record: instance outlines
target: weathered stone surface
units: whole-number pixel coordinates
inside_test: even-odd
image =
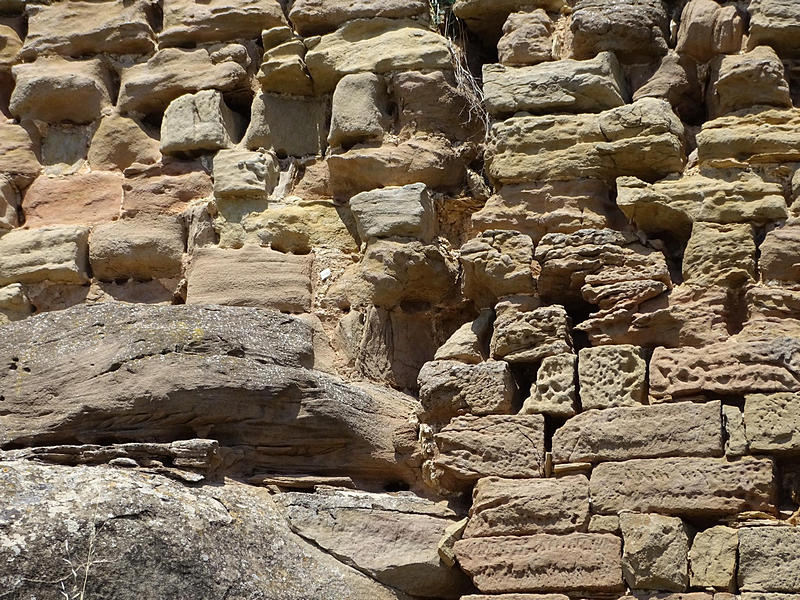
[[[241,133],[240,117],[230,109],[224,101],[221,93],[216,90],[205,90],[194,94],[183,95],[171,102],[165,111],[161,127],[161,151],[170,154],[193,153],[216,150],[229,147],[239,140]]]
[[[581,475],[552,479],[505,479],[490,477],[479,480],[474,489],[469,521],[464,532],[464,538],[509,535],[523,535],[545,533],[562,534],[586,530],[589,519],[589,487],[587,478]]]
[[[664,3],[660,0],[625,0],[611,5],[604,0],[575,0],[570,27],[573,36],[572,51],[577,58],[589,58],[601,51],[608,50],[613,51],[622,59],[632,62],[640,62],[643,56],[658,56],[666,53],[667,45],[669,20]]]
[[[331,124],[327,142],[333,147],[348,146],[371,140],[381,140],[389,126],[390,120],[387,113],[388,102],[385,79],[381,76],[373,73],[347,74],[339,81],[333,94]]]
[[[533,273],[533,242],[530,237],[512,230],[488,230],[461,246],[459,258],[463,272],[462,292],[480,306],[490,306],[495,304],[499,297],[516,294],[528,294],[535,291],[535,281]]]
[[[212,56],[212,52],[205,48],[191,50],[174,48],[166,48],[157,52],[145,62],[122,69],[120,80],[120,89],[116,107],[123,114],[133,113],[145,115],[150,113],[163,111],[172,101],[182,95],[206,89],[216,89],[224,91],[246,87],[246,66],[231,59],[220,59]],[[243,46],[238,46],[246,60],[247,53]]]
[[[294,33],[289,26],[284,25],[266,30],[262,34],[262,42],[264,46],[264,52],[258,78],[262,91],[267,92],[289,94],[303,96],[313,95],[313,82],[309,74],[304,60],[307,49],[302,39]]]
[[[482,477],[493,476],[518,479],[544,476],[544,418],[540,415],[490,415],[481,417],[471,416],[456,417],[434,437],[439,451],[434,461],[437,477],[447,489],[465,488]]]
[[[624,512],[620,514],[620,524],[624,543],[622,559],[622,567],[626,582],[631,588],[638,589],[685,591],[689,584],[687,555],[689,550],[689,537],[687,529],[681,519],[655,514],[636,514]]]
[[[684,396],[693,396],[705,394],[737,394],[800,391],[800,366],[795,358],[799,342],[793,338],[776,338],[731,340],[710,345],[702,348],[686,348],[676,349],[656,348],[651,359],[649,372],[650,396],[656,402],[668,401]]]
[[[91,236],[89,257],[93,275],[99,279],[112,280],[131,278],[142,280],[177,277],[181,274],[181,263],[185,246],[183,225],[177,217],[143,215],[138,217],[123,219],[94,228]]]
[[[688,55],[699,62],[705,62],[709,60],[716,54],[732,54],[741,49],[741,43],[744,30],[744,23],[735,6],[722,6],[713,0],[690,0],[683,9],[680,19],[676,48],[679,53]]]
[[[698,157],[701,165],[716,167],[740,167],[747,162],[755,165],[788,162],[799,160],[797,125],[800,121],[800,110],[774,110],[748,111],[724,116],[705,122],[697,138]]]
[[[185,210],[191,202],[210,196],[213,190],[213,184],[210,176],[198,163],[188,162],[171,162],[163,165],[157,165],[132,172],[128,172],[123,184],[123,198],[122,211],[124,216],[131,216],[141,212],[177,214]]]
[[[447,526],[455,523],[455,513],[443,503],[436,503],[412,495],[367,493],[358,491],[329,489],[312,494],[304,493],[284,493],[275,497],[276,503],[285,509],[291,529],[346,564],[368,574],[381,583],[415,596],[445,598],[457,598],[467,587],[466,577],[456,568],[448,568],[438,559],[437,544]]]
[[[425,183],[429,189],[446,188],[452,189],[462,185],[465,174],[465,166],[459,152],[453,148],[447,139],[440,135],[415,137],[397,144],[389,143],[374,147],[356,147],[344,153],[330,156],[327,162],[330,169],[330,181],[333,194],[338,197],[350,197],[357,193],[387,186],[402,186],[415,183]]]
[[[473,595],[462,596],[460,600],[569,600],[568,596],[561,594],[513,594],[491,595],[485,595],[471,594]]]
[[[694,220],[721,224],[744,223],[764,224],[787,218],[788,213],[782,187],[779,183],[768,182],[753,173],[719,173],[712,177],[698,173],[676,179],[667,179],[650,184],[633,177],[622,177],[617,180],[617,204],[624,214],[635,222],[637,226],[649,234],[670,233],[682,239],[689,239]]]
[[[454,416],[468,414],[480,416],[494,414],[506,414],[511,412],[511,405],[516,393],[516,385],[507,364],[501,361],[487,361],[472,366],[455,361],[443,361],[437,360],[425,363],[419,374],[419,398],[424,410],[420,419],[427,423],[446,423]]]
[[[55,53],[75,57],[96,54],[148,54],[155,49],[155,40],[148,18],[148,5],[141,1],[128,2],[118,1],[105,2],[100,10],[95,2],[72,1],[30,6],[28,10],[28,31],[22,51],[22,56],[29,61],[37,56]]]
[[[703,95],[704,87],[698,75],[697,65],[692,58],[681,55],[671,49],[660,61],[656,70],[649,79],[634,92],[633,97],[634,102],[644,98],[659,98],[668,101],[676,114],[685,122],[695,123],[704,120],[706,115],[703,103]]]
[[[20,34],[14,26],[0,20],[0,69],[7,69],[17,63],[19,59],[19,54],[22,48],[22,41]]]
[[[237,307],[153,306],[110,303],[43,314],[5,326],[2,353],[7,364],[17,364],[0,382],[5,412],[1,444],[15,447],[103,441],[172,441],[194,436],[195,429],[231,449],[231,469],[250,475],[254,472],[335,475],[381,481],[413,481],[418,475],[409,465],[405,438],[411,416],[419,410],[419,403],[408,396],[373,386],[352,387],[338,379],[306,368],[313,364],[312,328],[296,319],[270,311]]]
[[[221,150],[215,154],[213,161],[214,195],[219,198],[255,198],[264,199],[271,193],[278,183],[280,171],[280,167],[276,158],[273,154],[267,152],[247,151],[235,149]]]
[[[375,238],[405,237],[417,239],[423,242],[430,242],[436,233],[436,216],[432,200],[424,183],[419,183],[398,187],[388,187],[358,194],[350,198],[349,205],[356,219],[359,235],[363,241]]]
[[[255,306],[280,310],[287,312],[308,312],[311,301],[311,257],[286,254],[255,246],[247,246],[238,250],[231,250],[214,247],[197,248],[192,257],[192,266],[188,273],[187,303],[200,304],[219,304],[235,306]]]
[[[554,24],[545,11],[540,9],[527,12],[517,12],[509,15],[503,26],[503,35],[497,44],[498,58],[501,64],[513,66],[518,65],[531,65],[552,60],[553,34]]]
[[[736,287],[755,280],[755,258],[756,248],[751,225],[745,224],[719,224],[696,222],[692,229],[692,233],[684,253],[682,270],[684,279],[687,283],[697,286],[708,287],[716,285],[727,287]]]
[[[459,564],[469,574],[479,591],[493,593],[516,592],[561,592],[606,593],[623,590],[620,556],[621,544],[619,537],[605,534],[572,533],[562,536],[543,534],[528,536],[507,536],[461,539],[455,546]],[[567,556],[571,557],[567,562],[563,561]]]
[[[21,284],[16,283],[3,286],[0,290],[0,325],[13,321],[24,319],[33,312],[33,308]]]
[[[297,0],[291,5],[289,16],[295,28],[304,36],[329,32],[334,30],[344,23],[356,19],[370,19],[376,17],[382,17],[396,19],[425,15],[428,11],[428,7],[424,0],[381,0],[377,2],[369,0]]]
[[[450,54],[444,39],[424,26],[412,20],[399,20],[376,17],[368,19],[359,19],[346,23],[335,32],[322,37],[318,44],[310,49],[306,56],[306,62],[317,92],[322,93],[333,91],[338,81],[346,74],[370,71],[380,73],[396,70],[451,69]]]
[[[723,458],[677,458],[637,459],[621,462],[606,462],[594,467],[590,482],[593,510],[601,514],[614,514],[623,510],[685,516],[718,516],[750,510],[773,511],[775,498],[774,466],[772,460],[752,457],[745,457],[737,461],[728,462]]]
[[[532,116],[520,116],[495,124],[491,128],[487,150],[489,155],[488,172],[491,178],[500,183],[519,183],[529,180],[567,180],[579,177],[587,177],[609,180],[625,174],[652,179],[683,170],[683,126],[666,101],[653,98],[644,98],[633,104],[621,106],[599,114]]]
[[[753,394],[746,396],[744,414],[745,434],[750,450],[755,453],[800,453],[800,396],[796,393],[775,393],[773,394]]]
[[[40,173],[41,167],[36,152],[36,146],[27,131],[21,126],[11,123],[0,123],[0,172],[8,175],[16,185],[26,186]]]
[[[325,148],[327,129],[326,125],[328,109],[326,100],[288,97],[264,93],[259,93],[254,96],[251,112],[251,121],[244,135],[243,143],[247,148],[255,150],[260,148],[271,149],[280,156],[300,156],[321,154]]]
[[[619,534],[620,532],[619,517],[616,515],[592,515],[588,525],[588,533],[602,533]]]
[[[8,178],[4,177],[0,177],[0,230],[12,229],[19,225],[18,209],[20,208],[20,196],[19,191],[12,181]]]
[[[647,365],[642,355],[641,349],[631,345],[610,345],[583,349],[579,351],[578,370],[582,409],[634,406],[642,404],[646,398],[646,379]]]
[[[569,331],[570,323],[569,317],[563,307],[557,305],[540,307],[529,311],[519,310],[512,307],[503,308],[499,305],[490,346],[492,357],[514,363],[534,363],[546,357],[572,352],[571,339]]]
[[[123,195],[123,179],[119,174],[99,171],[82,174],[77,174],[62,178],[38,177],[27,189],[24,200],[24,210],[27,228],[35,228],[48,225],[70,225],[75,224],[90,225],[108,222],[118,217]]]
[[[759,249],[760,254],[758,263],[762,278],[766,282],[772,281],[795,282],[800,281],[800,265],[797,258],[800,247],[800,227],[793,225],[789,225],[769,231]]]
[[[525,67],[508,67],[498,64],[486,64],[483,68],[485,103],[487,110],[494,115],[506,115],[521,111],[534,113],[563,112],[589,113],[614,108],[625,104],[625,83],[621,68],[614,55],[609,52],[603,52],[591,60],[581,61],[567,59],[560,61]]]
[[[521,413],[526,414],[543,414],[555,417],[572,417],[576,411],[576,387],[577,357],[573,354],[560,354],[543,358],[536,374],[536,381],[532,387],[530,396],[524,401]]]
[[[476,231],[495,229],[515,230],[530,236],[536,245],[546,233],[573,233],[581,229],[601,229],[609,227],[615,210],[609,198],[607,184],[595,179],[576,179],[578,180],[515,184],[503,186],[499,192],[489,198],[483,207],[471,215],[472,228]]]
[[[48,597],[54,591],[53,579],[62,579],[68,592],[82,593],[83,576],[70,574],[74,564],[82,574],[80,561],[91,560],[84,593],[94,596],[112,594],[120,600],[131,600],[145,596],[160,597],[218,597],[233,589],[243,597],[258,596],[299,600],[311,597],[328,600],[346,597],[361,600],[405,600],[407,596],[380,585],[293,534],[269,492],[264,489],[230,482],[225,485],[188,487],[165,477],[127,469],[101,467],[40,465],[25,461],[2,462],[0,482],[7,491],[1,514],[6,526],[4,540],[18,540],[0,549],[0,558],[9,566],[0,576],[2,588],[18,596]],[[207,558],[219,552],[219,558],[212,567]],[[180,571],[169,566],[181,562]]]
[[[689,555],[689,579],[692,587],[710,587],[720,590],[733,591],[735,586],[738,544],[738,533],[736,529],[723,526],[716,526],[697,533],[694,538]]]
[[[489,344],[494,316],[492,309],[483,309],[478,318],[471,322],[466,323],[453,333],[448,340],[437,349],[434,360],[454,360],[469,364],[477,364],[487,359],[489,355]]]
[[[564,0],[456,0],[453,6],[453,11],[455,15],[466,22],[469,29],[478,33],[487,45],[493,45],[502,33],[501,29],[510,13],[540,8],[546,11],[557,13],[565,4]]]
[[[723,56],[715,64],[712,71],[712,81],[707,93],[708,108],[711,116],[715,117],[739,110],[761,105],[785,108],[791,108],[792,104],[790,93],[782,62],[773,49],[768,46],[759,46],[744,54]]]
[[[747,454],[748,450],[748,445],[746,436],[742,411],[737,406],[723,405],[722,410],[723,420],[723,424],[725,431],[725,455],[731,458],[735,458]]]
[[[770,45],[782,54],[793,55],[800,53],[800,45],[797,40],[800,32],[800,8],[791,0],[754,0],[748,6],[748,11],[751,17],[748,42],[748,48],[753,48],[760,45]]]
[[[738,583],[741,591],[784,592],[797,594],[800,590],[800,578],[798,574],[798,565],[800,558],[798,551],[798,543],[800,539],[800,530],[794,527],[746,527],[739,530],[739,558]]]
[[[146,133],[138,123],[131,119],[115,114],[103,117],[92,138],[88,151],[88,161],[92,169],[105,170],[111,170],[115,169],[124,170],[134,163],[145,164],[153,164],[158,162],[161,157],[158,141]]]
[[[103,110],[111,106],[110,90],[112,86],[104,63],[99,59],[76,61],[53,56],[40,58],[33,63],[15,65],[12,69],[15,84],[9,103],[10,112],[18,119],[35,119],[55,123],[66,121],[80,124],[90,122],[98,118]]]
[[[223,41],[258,37],[262,30],[287,24],[279,0],[236,0],[236,2],[215,0],[200,3],[193,0],[170,0],[165,3],[163,13],[163,28],[158,36],[160,47]]]
[[[594,462],[675,456],[723,456],[723,449],[721,405],[719,401],[699,404],[688,402],[651,406],[609,408],[604,410],[588,410],[570,419],[554,433],[552,444],[553,461],[557,463],[578,462]]]
[[[88,281],[88,254],[87,241],[89,233],[88,228],[76,226],[52,226],[31,230],[13,230],[0,238],[0,285],[6,285],[10,283],[34,283],[46,280],[57,283],[74,284],[81,284]]]

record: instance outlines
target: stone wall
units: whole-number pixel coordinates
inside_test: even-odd
[[[0,598],[110,598],[582,600],[782,600],[800,597],[800,110],[800,6],[795,0],[456,0],[454,4],[421,0],[0,0],[0,366]]]

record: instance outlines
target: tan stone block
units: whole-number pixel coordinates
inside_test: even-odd
[[[211,0],[200,3],[193,0],[165,0],[163,10],[163,28],[158,36],[160,47],[176,46],[252,38],[258,37],[262,30],[286,24],[286,20],[278,0]]]
[[[576,462],[594,462],[675,456],[723,456],[723,448],[721,405],[719,401],[703,403],[684,402],[651,406],[610,408],[603,410],[588,410],[570,419],[554,433],[552,444],[553,461],[557,463]]]
[[[577,356],[573,354],[560,354],[543,358],[536,374],[536,380],[531,389],[531,394],[524,402],[520,413],[525,414],[543,414],[556,417],[570,417],[575,414],[577,394],[576,385],[576,376]]]
[[[492,309],[484,309],[474,321],[465,324],[452,334],[444,344],[437,349],[434,360],[455,360],[469,364],[477,364],[487,359],[489,354],[488,350],[494,316]]]
[[[13,283],[35,283],[45,281],[67,284],[82,284],[88,281],[88,244],[89,228],[74,226],[51,226],[32,230],[13,230],[0,237],[0,285],[4,286]]]
[[[758,264],[763,282],[777,281],[786,282],[800,282],[800,262],[797,258],[800,247],[800,226],[792,224],[777,228],[768,232],[760,247],[760,255]]]
[[[683,9],[680,19],[680,24],[677,37],[677,49],[680,53],[689,55],[699,62],[705,62],[712,58],[714,54],[725,54],[738,52],[741,48],[742,37],[744,32],[744,21],[734,6],[721,6],[713,0],[690,0]]]
[[[123,194],[123,177],[117,173],[99,171],[54,178],[40,176],[26,190],[23,200],[23,210],[25,215],[27,228],[33,228],[49,225],[68,225],[75,224],[92,225],[111,221],[119,217]]]
[[[689,533],[684,523],[678,518],[654,514],[637,514],[624,512],[619,515],[623,541],[622,567],[626,582],[631,588],[638,589],[685,591],[689,583],[687,558],[689,549]]]
[[[250,149],[270,149],[280,156],[302,156],[323,154],[326,147],[328,108],[328,101],[324,98],[300,98],[264,93],[257,93],[253,100],[251,111],[251,120],[243,139],[243,144]]]
[[[546,357],[572,352],[569,329],[570,321],[566,311],[561,305],[546,306],[527,311],[518,310],[514,308],[504,308],[502,303],[497,306],[498,315],[495,321],[490,347],[492,357],[514,363],[534,363]]]
[[[646,382],[647,364],[643,357],[641,348],[630,345],[610,345],[583,349],[579,351],[578,370],[581,404],[583,409],[620,407],[618,406],[638,406],[646,401]]]
[[[738,585],[742,592],[776,592],[800,594],[800,529],[793,527],[745,527],[739,530],[739,554]]]
[[[291,5],[289,16],[295,28],[304,36],[325,33],[335,30],[344,23],[356,19],[369,19],[377,17],[382,17],[394,19],[425,15],[430,10],[425,0],[297,0]]]
[[[746,457],[733,462],[718,458],[673,458],[637,459],[616,463],[612,462],[599,464],[593,469],[590,484],[594,510],[601,514],[614,514],[623,510],[690,516],[721,516],[749,510],[773,511],[776,491],[773,460],[768,459]]]
[[[753,281],[755,277],[755,258],[756,248],[751,225],[735,224],[723,225],[699,222],[694,224],[691,237],[684,252],[682,271],[685,282],[700,287],[719,285],[726,287],[735,287]]]
[[[554,24],[545,11],[540,9],[527,12],[516,12],[509,15],[503,26],[503,35],[497,45],[499,62],[506,65],[531,65],[552,60],[553,34]]]
[[[159,162],[161,158],[158,140],[148,135],[140,125],[132,119],[113,114],[102,118],[92,138],[88,151],[88,160],[91,167],[96,170],[111,170],[115,169],[124,170],[135,163],[142,164],[151,164]]]
[[[750,450],[754,453],[766,453],[789,454],[800,452],[800,393],[775,393],[773,394],[754,394],[746,396],[744,411],[744,417],[745,433]]]
[[[618,537],[606,534],[573,533],[568,535],[541,534],[529,536],[509,536],[463,539],[455,543],[456,554],[460,565],[472,578],[479,591],[493,593],[518,592],[576,592],[605,594],[623,589],[622,572],[620,558],[621,542]]]
[[[544,533],[563,534],[585,530],[589,521],[589,489],[588,480],[583,474],[559,478],[533,479],[503,479],[495,477],[480,479],[473,490],[473,502],[468,523],[464,533],[464,538],[509,535],[523,535]]]
[[[127,173],[123,186],[124,195],[122,207],[123,216],[131,216],[140,212],[178,214],[185,210],[191,202],[212,196],[213,188],[212,179],[199,163],[187,162],[172,162]]]
[[[230,147],[239,141],[241,134],[242,118],[228,107],[219,91],[215,90],[204,90],[193,94],[187,94],[173,100],[165,111],[161,126],[160,147],[161,151],[168,154],[188,154],[212,151]]]
[[[533,268],[533,258],[534,244],[530,237],[512,230],[489,230],[468,241],[461,247],[459,258],[463,273],[462,286],[462,293],[481,307],[493,306],[500,297],[517,294],[529,294],[535,292],[535,282]]]
[[[734,591],[735,586],[738,544],[738,533],[736,529],[723,526],[715,526],[700,532],[695,535],[689,555],[690,570],[689,571],[690,583],[692,587],[710,587],[720,590]]]

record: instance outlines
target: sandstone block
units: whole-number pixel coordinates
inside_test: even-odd
[[[427,423],[446,423],[454,416],[468,414],[481,416],[493,414],[506,414],[511,412],[511,405],[516,393],[516,385],[507,363],[499,361],[488,361],[473,365],[469,365],[454,361],[436,361],[426,362],[419,374],[419,398],[424,410],[421,420]]]
[[[573,354],[560,354],[543,358],[536,374],[536,381],[532,387],[530,396],[524,401],[521,413],[526,414],[543,414],[555,417],[570,417],[576,414],[576,377],[577,357]]]
[[[739,587],[742,591],[800,593],[800,529],[793,527],[746,527],[739,530],[739,558],[738,581]]]
[[[43,281],[68,284],[82,284],[88,281],[88,228],[76,226],[52,226],[31,230],[13,230],[0,237],[0,285],[4,286],[13,283],[35,283]]]
[[[560,594],[514,594],[488,595],[470,594],[472,595],[461,596],[461,600],[569,600],[568,596]]]
[[[24,319],[33,312],[33,308],[28,298],[22,285],[17,283],[4,286],[0,288],[0,324],[5,324],[9,322]]]
[[[706,287],[719,284],[724,287],[734,287],[755,280],[755,243],[751,226],[746,224],[733,224],[723,225],[699,222],[694,224],[691,236],[684,253],[682,270],[684,279],[689,284]]]
[[[492,357],[512,363],[534,363],[546,357],[572,352],[570,332],[569,334],[570,318],[563,307],[555,305],[536,308],[529,311],[522,311],[512,308],[498,311],[490,346]]]
[[[616,515],[592,515],[588,525],[588,533],[602,533],[619,534],[620,530],[619,517]]]
[[[732,463],[723,458],[674,458],[636,459],[623,462],[602,463],[594,467],[590,482],[593,510],[601,514],[614,514],[623,510],[685,516],[720,516],[750,510],[772,511],[776,492],[773,461],[769,459],[746,457]]]
[[[578,369],[581,403],[583,409],[616,407],[623,406],[638,406],[646,401],[646,378],[647,366],[640,348],[630,345],[611,345],[583,349],[579,351]]]
[[[559,12],[565,4],[564,0],[456,0],[453,6],[453,11],[456,16],[466,22],[469,29],[478,34],[483,40],[485,45],[494,45],[502,34],[502,28],[510,13],[541,8],[546,11],[555,13]]]
[[[57,54],[76,57],[97,54],[148,54],[155,49],[154,35],[148,20],[148,5],[141,1],[127,2],[119,1],[105,2],[100,10],[95,2],[72,1],[41,5],[33,5],[28,8],[28,31],[23,48],[22,54],[28,61],[40,55]]]
[[[349,205],[356,219],[359,235],[364,242],[372,238],[382,238],[401,237],[418,239],[423,242],[431,242],[436,232],[436,216],[432,200],[425,185],[419,183],[398,187],[392,186],[361,193],[354,196],[349,200]]]
[[[214,192],[216,197],[225,198],[266,198],[273,190],[279,181],[280,167],[275,156],[271,153],[230,149],[232,150],[221,150],[214,155],[213,164]]]
[[[706,115],[703,100],[704,85],[699,80],[697,65],[693,59],[679,54],[671,49],[666,55],[662,57],[655,72],[634,92],[633,97],[634,102],[644,98],[657,98],[665,100],[671,105],[675,113],[685,122],[698,122],[704,120]]]
[[[675,179],[667,179],[650,184],[633,177],[622,177],[617,180],[617,204],[624,214],[635,222],[637,226],[650,234],[668,232],[682,239],[689,239],[694,220],[721,224],[742,223],[764,224],[787,218],[788,213],[782,187],[779,183],[768,182],[754,174],[744,173],[734,177],[726,176],[721,173],[719,177],[710,177],[700,174],[694,174]]]
[[[200,3],[193,0],[168,0],[164,3],[163,16],[163,28],[158,36],[160,47],[171,46],[178,46],[258,37],[262,30],[287,24],[279,0],[242,0],[230,1],[212,0]]]
[[[472,230],[479,232],[494,229],[516,230],[531,237],[536,245],[546,233],[572,233],[582,229],[602,229],[610,226],[610,217],[613,213],[613,207],[608,196],[608,185],[598,180],[585,178],[569,181],[533,182],[503,186],[495,195],[491,196],[482,208],[471,215]]]
[[[421,24],[410,20],[399,20],[378,17],[349,21],[335,32],[323,36],[317,45],[310,49],[306,56],[306,63],[318,93],[326,93],[334,90],[339,80],[347,74],[365,72],[384,73],[388,71],[451,69],[450,54],[444,39]]]
[[[464,532],[464,538],[491,536],[538,534],[542,533],[563,534],[585,530],[589,521],[589,487],[587,478],[581,475],[558,478],[532,479],[503,479],[495,477],[480,479],[473,490],[473,501],[467,526]]]
[[[737,394],[800,391],[798,380],[800,367],[793,355],[800,342],[794,338],[780,338],[748,339],[720,342],[700,348],[686,348],[676,349],[656,348],[650,362],[650,395],[653,402],[661,402],[673,400],[682,396],[693,396],[705,394]]]
[[[289,26],[278,26],[262,32],[262,41],[265,49],[258,75],[258,79],[263,91],[268,92],[306,96],[313,95],[313,83],[308,73],[304,59],[307,49],[302,39],[295,35]]]
[[[249,149],[271,149],[279,156],[300,156],[320,154],[325,150],[326,128],[328,109],[327,102],[323,99],[309,98],[296,98],[264,93],[257,93],[253,100],[250,123],[244,136],[243,143]]]
[[[463,272],[462,293],[480,306],[490,306],[495,304],[499,297],[516,294],[528,294],[535,291],[535,282],[533,274],[533,242],[529,236],[508,230],[489,230],[467,242],[460,249],[460,261]]]
[[[500,63],[506,65],[531,65],[552,60],[553,33],[554,25],[552,21],[544,10],[539,9],[528,12],[519,12],[510,14],[504,24],[502,29],[503,35],[497,44],[498,56]]]
[[[10,113],[18,119],[36,119],[53,123],[67,121],[79,124],[91,122],[98,118],[103,110],[111,106],[110,90],[112,86],[104,63],[99,59],[76,61],[53,56],[36,59],[36,62],[16,65],[11,69],[16,83],[9,102]]]
[[[434,360],[454,360],[469,364],[477,364],[487,359],[489,354],[488,350],[494,316],[492,309],[484,309],[474,321],[466,323],[453,333],[444,344],[437,349]]]
[[[240,139],[240,117],[228,108],[220,92],[216,90],[205,90],[194,94],[184,95],[171,102],[165,112],[161,127],[161,151],[170,154],[212,151],[229,147]]]
[[[742,456],[748,453],[748,444],[746,436],[743,415],[741,410],[737,406],[722,405],[723,424],[725,431],[725,454],[727,457],[734,458]]]
[[[327,33],[336,29],[345,22],[357,19],[369,19],[380,17],[399,19],[423,15],[428,12],[428,7],[424,0],[381,0],[377,2],[372,0],[297,0],[291,5],[289,16],[294,27],[304,36]]]
[[[18,211],[20,207],[20,196],[19,191],[12,181],[6,177],[0,177],[0,230],[13,229],[19,225]]]
[[[396,144],[388,143],[375,147],[356,147],[344,153],[330,156],[327,161],[330,172],[331,188],[335,197],[349,197],[360,192],[387,186],[402,186],[414,183],[425,183],[429,189],[453,189],[463,184],[465,173],[464,161],[447,139],[440,135],[414,137]]]
[[[0,123],[0,171],[10,177],[15,184],[21,187],[27,186],[37,176],[41,169],[35,150],[35,145],[28,132],[21,126],[10,123]]]
[[[112,280],[132,278],[142,280],[179,277],[181,273],[181,262],[185,246],[183,225],[177,217],[141,215],[135,218],[126,218],[94,228],[91,236],[89,254],[93,275],[102,280]]]
[[[347,74],[339,81],[333,94],[331,124],[327,142],[333,147],[349,146],[370,140],[381,140],[389,125],[389,118],[387,113],[388,101],[384,77],[372,73]]]
[[[98,171],[55,178],[40,176],[30,185],[25,194],[23,206],[26,218],[26,227],[33,228],[49,225],[68,225],[77,224],[90,225],[109,222],[119,216],[123,193],[123,177],[116,173]]]
[[[575,0],[570,27],[573,37],[572,52],[578,58],[589,58],[601,51],[607,50],[615,52],[621,59],[632,62],[641,62],[643,56],[659,56],[666,53],[669,25],[669,19],[664,4],[659,0],[628,0],[612,5],[603,0]]]
[[[527,111],[532,113],[565,112],[585,113],[598,112],[624,105],[626,92],[622,70],[613,53],[603,52],[593,59],[581,61],[567,59],[533,66],[519,67],[508,67],[498,64],[488,64],[483,67],[484,92],[486,108],[492,115],[508,115],[521,111]]]
[[[162,165],[157,165],[134,172],[129,172],[123,184],[124,195],[122,208],[123,216],[132,216],[139,212],[179,214],[193,201],[210,196],[213,190],[213,184],[210,176],[198,163],[177,161]]]
[[[720,590],[731,591],[735,589],[738,543],[738,533],[736,529],[723,526],[716,526],[697,533],[694,538],[689,555],[689,579],[692,587],[710,587]]]
[[[246,49],[242,46],[238,46],[245,61],[244,65],[231,59],[216,59],[208,49],[203,48],[191,50],[187,49],[169,48],[159,50],[145,62],[122,68],[117,108],[123,114],[134,113],[144,115],[163,111],[172,101],[182,95],[208,89],[227,91],[246,87],[247,74],[246,69]]]
[[[681,15],[676,48],[679,53],[688,55],[698,62],[707,62],[716,54],[731,54],[740,50],[744,27],[743,20],[734,6],[721,6],[713,0],[691,0],[684,8]]]
[[[187,303],[200,304],[219,304],[235,306],[254,306],[299,313],[309,311],[311,302],[311,255],[300,256],[287,254],[252,246],[237,250],[228,250],[215,247],[196,248],[192,258],[192,264],[188,276]]]
[[[542,477],[544,473],[544,418],[540,415],[491,415],[482,417],[464,416],[455,418],[435,436],[438,453],[433,463],[438,477],[447,489],[463,489],[482,477],[494,476],[509,478],[531,478]]]
[[[606,534],[574,533],[562,536],[543,534],[528,536],[506,536],[462,539],[454,544],[460,566],[471,576],[477,588],[482,592],[495,593],[518,592],[549,592],[606,593],[621,591],[623,587],[620,557],[621,543],[618,537]],[[572,558],[565,565],[564,558],[568,556]]]
[[[746,396],[744,415],[745,434],[750,450],[755,453],[773,453],[790,454],[800,452],[800,394],[794,393],[776,393],[772,394],[753,394]]]
[[[553,461],[557,463],[578,462],[594,462],[673,456],[723,456],[723,450],[721,405],[719,401],[703,403],[686,402],[652,406],[610,408],[603,410],[588,410],[570,419],[554,433],[552,445]]]
[[[134,163],[143,164],[155,164],[161,159],[158,140],[151,138],[135,120],[114,114],[103,117],[92,138],[88,151],[88,160],[91,167],[98,170],[124,170]]]
[[[767,45],[772,47],[782,55],[796,56],[800,51],[800,44],[797,39],[800,32],[800,7],[791,0],[756,0],[748,5],[748,11],[750,15],[750,26],[748,42],[748,48],[753,48],[760,45]]]
[[[620,516],[620,524],[624,543],[622,559],[622,567],[626,582],[631,588],[638,589],[685,591],[689,584],[687,555],[689,550],[689,535],[686,527],[681,519],[655,514],[638,514],[623,512]]]
[[[325,489],[313,494],[293,492],[276,495],[276,502],[285,508],[289,524],[293,531],[335,556],[344,563],[367,573],[381,583],[404,592],[424,597],[456,598],[467,586],[466,577],[456,568],[448,568],[439,559],[437,545],[447,527],[455,523],[455,513],[443,503],[437,503],[411,495],[382,494],[348,490]]]
[[[786,79],[783,63],[773,49],[768,46],[759,46],[746,53],[720,57],[712,67],[711,82],[707,92],[707,99],[710,115],[716,117],[739,110],[759,106],[772,106],[791,109],[792,104],[788,83]]]
[[[800,247],[800,227],[792,225],[787,225],[769,231],[760,247],[759,267],[763,281],[767,282],[772,281],[795,282],[800,281],[800,265],[796,257]]]

